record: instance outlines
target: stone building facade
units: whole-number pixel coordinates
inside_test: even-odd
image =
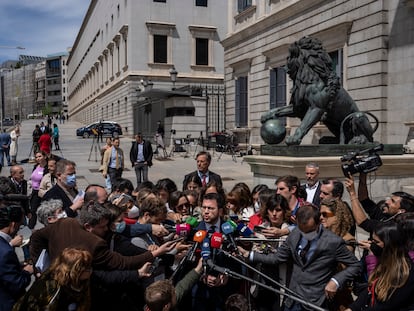
[[[71,118],[86,124],[100,120],[111,120],[120,123],[126,135],[130,135],[139,131],[147,135],[156,131],[158,119],[165,125],[165,133],[176,127],[180,130],[198,128],[204,121],[198,98],[194,104],[192,99],[193,93],[188,89],[180,90],[183,86],[194,85],[223,85],[224,71],[223,49],[220,42],[225,36],[227,25],[227,3],[223,1],[200,1],[188,0],[172,1],[92,0],[72,49],[68,60],[69,102],[69,113]],[[178,73],[177,81],[172,84],[170,72],[174,67]],[[170,109],[172,116],[167,116],[166,109],[177,104],[183,105],[177,109]],[[192,116],[174,115],[174,112],[191,111]],[[188,99],[183,101],[177,98],[183,96]]]
[[[403,124],[413,120],[414,114],[411,103],[414,93],[414,1],[396,0],[246,0],[235,1],[228,1],[229,28],[226,39],[222,41],[225,52],[224,60],[227,101],[226,121],[228,128],[248,132],[250,144],[257,145],[264,143],[260,136],[260,115],[271,108],[288,104],[292,83],[286,75],[285,68],[289,45],[306,35],[319,38],[333,59],[335,68],[345,87],[362,111],[370,111],[378,118],[380,123],[374,139],[383,143],[406,143],[408,128]],[[320,137],[329,134],[323,125],[318,125],[308,133],[302,143],[317,143]],[[287,118],[287,130],[293,132],[300,120]]]

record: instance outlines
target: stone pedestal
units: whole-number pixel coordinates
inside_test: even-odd
[[[254,181],[254,186],[261,183],[267,185],[272,188],[276,188],[274,184],[277,177],[285,175],[293,175],[298,176],[301,180],[305,180],[305,165],[310,162],[317,162],[320,168],[320,179],[329,178],[337,178],[343,181],[344,178],[341,166],[340,156],[334,156],[300,157],[278,156],[261,156],[245,156],[243,161],[249,164],[253,173]],[[368,189],[370,193],[370,197],[375,201],[385,198],[395,191],[405,191],[414,194],[414,155],[408,154],[403,155],[381,155],[383,165],[376,171],[368,175]],[[347,194],[345,189],[344,199],[347,199]],[[358,180],[357,175],[354,179]]]

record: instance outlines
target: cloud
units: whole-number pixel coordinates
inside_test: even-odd
[[[57,1],[43,0],[0,0],[0,46],[7,46],[11,47],[22,46],[26,48],[23,50],[0,48],[0,63],[8,59],[17,59],[19,54],[42,56],[59,52],[65,52],[68,47],[72,46],[79,30],[89,5],[89,1],[85,0],[61,0]]]

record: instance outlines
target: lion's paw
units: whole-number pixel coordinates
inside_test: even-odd
[[[287,137],[285,141],[288,146],[293,145],[300,145],[301,141],[301,139],[299,138],[294,137],[296,136],[290,136],[288,137]]]

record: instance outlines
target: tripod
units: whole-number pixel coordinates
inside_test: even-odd
[[[197,142],[193,157],[195,158],[197,154],[197,150],[199,145],[201,144],[202,148],[202,151],[204,151],[204,142],[203,133],[204,132],[200,131],[200,135]]]
[[[98,155],[98,147],[100,151],[100,147],[99,142],[97,138],[99,136],[95,135],[94,134],[90,152],[88,159],[88,161],[90,161],[93,149],[95,152],[95,162],[98,162],[97,153]]]

